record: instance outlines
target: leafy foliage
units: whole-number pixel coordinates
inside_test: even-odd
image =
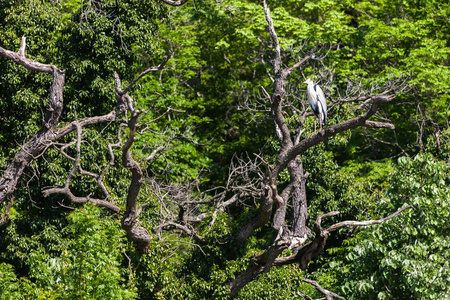
[[[81,297],[87,299],[99,299],[106,296],[112,299],[132,299],[137,297],[136,291],[130,284],[123,281],[126,269],[122,267],[123,251],[125,246],[120,238],[121,232],[118,220],[101,218],[101,210],[92,204],[71,213],[68,217],[68,225],[58,232],[54,226],[47,226],[40,233],[27,238],[16,239],[17,243],[16,248],[28,252],[26,257],[21,257],[22,262],[29,270],[30,282],[27,278],[17,279],[10,265],[2,263],[1,284],[5,286],[2,295],[3,299],[20,299],[29,295],[34,295],[40,299],[76,299]],[[7,230],[8,234],[18,236],[12,224]],[[8,247],[14,247],[13,242]],[[23,244],[26,240],[28,245]]]
[[[449,164],[439,160],[428,154],[417,156],[413,159],[404,157],[400,158],[398,169],[391,177],[389,189],[382,199],[381,204],[384,210],[400,206],[404,203],[409,203],[414,206],[414,210],[378,227],[361,231],[341,248],[332,249],[328,251],[339,254],[339,259],[331,259],[328,264],[329,268],[325,275],[320,275],[333,279],[332,286],[339,287],[348,299],[401,299],[405,297],[433,299],[445,299],[450,295],[450,291],[446,282],[450,276],[448,262],[450,257],[448,236],[449,232],[448,221],[450,212],[449,207]]]
[[[329,238],[327,254],[315,261],[307,272],[301,272],[294,266],[279,268],[259,277],[238,294],[239,299],[299,299],[298,289],[312,296],[316,290],[300,281],[304,277],[315,277],[326,288],[341,292],[348,299],[402,299],[406,298],[448,299],[449,257],[448,227],[450,135],[448,127],[449,73],[449,10],[447,1],[364,1],[346,0],[290,1],[269,2],[286,65],[291,65],[318,41],[340,47],[322,49],[328,69],[334,73],[332,83],[323,73],[325,67],[313,61],[291,76],[286,97],[304,106],[302,77],[314,76],[320,80],[332,106],[328,124],[335,124],[356,114],[337,102],[349,82],[361,80],[365,87],[405,75],[411,89],[400,95],[377,116],[376,120],[389,120],[396,125],[396,131],[357,130],[339,135],[311,149],[302,156],[305,170],[310,173],[307,183],[310,228],[317,214],[339,209],[340,215],[323,223],[347,219],[369,219],[383,216],[409,202],[416,209],[374,229],[342,230]],[[118,71],[124,85],[148,66],[158,65],[171,48],[175,55],[162,72],[147,75],[132,92],[140,108],[153,107],[142,121],[151,121],[137,139],[133,154],[144,160],[160,145],[167,144],[166,150],[153,160],[141,162],[149,176],[181,184],[199,177],[204,189],[224,184],[230,159],[237,153],[262,151],[264,158],[271,162],[277,150],[273,137],[273,123],[267,116],[268,106],[256,107],[264,95],[261,86],[268,90],[272,83],[269,77],[270,41],[260,1],[197,1],[171,10],[157,1],[64,1],[2,0],[0,7],[0,46],[12,50],[17,49],[22,35],[27,36],[27,56],[43,63],[51,63],[66,69],[65,108],[62,122],[108,112],[115,107],[113,72]],[[0,226],[0,287],[2,299],[110,298],[115,299],[200,299],[223,298],[234,275],[244,271],[251,257],[266,248],[274,236],[269,226],[262,228],[243,246],[227,239],[257,211],[244,202],[218,215],[214,227],[209,226],[210,219],[204,220],[197,230],[211,242],[206,246],[197,244],[181,233],[165,233],[151,241],[147,256],[136,253],[122,238],[118,220],[93,206],[78,207],[70,213],[54,208],[61,198],[42,199],[42,187],[63,183],[68,170],[73,166],[54,149],[50,149],[30,167],[22,187],[17,190],[11,214],[12,221]],[[47,74],[30,72],[8,60],[0,59],[0,165],[4,168],[23,141],[40,128],[51,79]],[[107,147],[118,126],[88,128],[83,135],[91,144],[82,144],[84,170],[97,171],[109,162]],[[130,175],[118,167],[110,169],[106,184],[122,209]],[[160,222],[157,211],[164,209],[152,193],[150,185],[145,185],[140,201],[152,204],[141,216],[145,227],[152,228]],[[95,181],[75,178],[72,188],[79,194],[96,196]],[[308,118],[303,136],[313,133],[313,120]],[[300,116],[293,114],[287,122],[297,125]],[[248,103],[253,110],[241,110]],[[157,116],[169,109],[162,119]]]

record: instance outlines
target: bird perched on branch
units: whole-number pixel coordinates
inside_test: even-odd
[[[303,83],[308,84],[307,89],[307,100],[313,111],[316,116],[318,117],[319,121],[320,129],[322,129],[322,125],[325,125],[326,120],[327,116],[327,106],[325,97],[323,92],[319,85],[313,83],[313,81],[309,78]]]

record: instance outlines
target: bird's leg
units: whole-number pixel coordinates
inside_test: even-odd
[[[314,134],[316,131],[316,121],[314,118]]]
[[[322,125],[321,118],[322,114],[320,112],[318,115],[319,123],[319,127],[321,132],[322,130]]]

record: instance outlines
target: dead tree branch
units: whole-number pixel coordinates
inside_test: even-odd
[[[364,127],[371,128],[382,128],[386,129],[395,130],[395,126],[391,123],[382,122],[370,121],[367,120],[362,126]]]
[[[66,196],[71,202],[81,204],[90,202],[100,206],[105,207],[116,213],[120,213],[120,207],[106,200],[91,198],[90,196],[84,197],[80,197],[76,196],[71,192],[70,187],[70,183],[77,171],[81,171],[81,167],[80,163],[81,153],[82,127],[76,122],[77,131],[76,146],[76,157],[73,166],[66,179],[64,187],[54,188],[50,188],[43,191],[44,198],[54,194],[62,194]]]
[[[180,6],[186,3],[189,0],[181,0],[177,1],[167,0],[160,0],[167,4],[173,6]]]
[[[378,220],[358,221],[346,221],[340,222],[331,226],[324,230],[323,231],[324,235],[343,227],[344,227],[366,226],[380,224],[395,217],[405,210],[413,208],[412,204],[399,209],[394,213],[384,218],[376,219]],[[337,215],[340,212],[336,212]],[[319,224],[320,226],[320,221]]]
[[[154,72],[162,70],[165,66],[169,60],[173,56],[173,52],[171,51],[163,60],[163,61],[159,66],[155,67],[150,67],[148,68],[131,81],[130,84],[121,92],[124,94],[128,93],[128,92],[142,77],[151,72]]]
[[[174,222],[167,222],[165,223],[160,225],[155,228],[155,230],[167,229],[169,230],[173,228],[179,229],[183,232],[188,236],[192,236],[196,241],[203,244],[207,242],[207,240],[203,237],[199,236],[195,231],[189,228],[185,225],[182,225],[178,223]]]
[[[345,221],[337,223],[325,229],[321,227],[322,219],[338,215],[338,211],[331,212],[318,216],[314,225],[315,239],[302,247],[296,254],[290,256],[277,258],[274,263],[274,266],[279,266],[296,263],[299,263],[301,269],[306,270],[309,263],[314,257],[322,251],[326,243],[329,233],[343,227],[368,226],[383,223],[397,216],[405,210],[413,208],[410,204],[385,217],[376,220],[360,221]]]
[[[0,46],[0,55],[8,59],[12,60],[16,63],[23,66],[28,70],[52,74],[53,80],[50,90],[47,112],[40,130],[30,138],[30,140],[23,145],[9,164],[0,179],[0,204],[7,200],[15,190],[26,166],[36,157],[40,155],[49,147],[56,137],[54,132],[59,120],[63,106],[63,88],[65,81],[65,75],[64,70],[60,69],[53,65],[42,64],[30,59],[26,58],[25,53],[26,41],[25,37],[22,37],[20,48],[17,53],[5,49]]]
[[[344,297],[337,295],[337,294],[326,289],[321,286],[316,281],[305,278],[304,277],[303,281],[314,286],[317,290],[325,296],[326,300],[332,300],[335,298],[340,299],[344,299]]]

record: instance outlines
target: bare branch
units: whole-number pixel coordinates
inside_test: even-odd
[[[405,210],[413,208],[412,204],[399,209],[394,213],[386,217],[375,220],[361,221],[344,221],[333,225],[324,230],[324,234],[327,234],[340,228],[344,227],[363,226],[367,226],[371,225],[380,224],[384,222],[393,218]]]
[[[325,229],[321,228],[321,223],[322,219],[338,215],[339,211],[335,211],[324,214],[317,217],[314,226],[314,230],[316,234],[315,238],[310,242],[299,249],[297,253],[289,256],[277,258],[274,262],[273,266],[281,266],[295,263],[299,263],[301,269],[306,270],[310,261],[324,249],[329,233],[343,227],[368,226],[382,223],[393,218],[402,212],[407,209],[413,208],[410,204],[398,210],[394,213],[386,217],[375,220],[361,221],[344,221],[333,225]]]
[[[173,6],[180,6],[186,3],[189,0],[181,0],[177,1],[167,0],[160,0],[167,4]]]
[[[140,205],[136,213],[136,214],[138,217],[143,210],[145,208],[151,204],[149,203],[145,203],[141,205]]]
[[[44,198],[52,194],[62,194],[66,196],[71,202],[81,204],[90,202],[100,206],[105,207],[116,213],[120,213],[120,207],[112,203],[105,200],[91,198],[90,196],[84,197],[80,197],[76,196],[71,192],[70,187],[70,183],[72,179],[76,174],[77,170],[81,170],[80,160],[81,158],[81,147],[82,133],[82,129],[79,123],[75,122],[75,125],[77,129],[76,148],[76,155],[75,159],[74,164],[66,179],[64,187],[58,188],[50,188],[43,191]]]
[[[53,74],[56,67],[52,65],[44,64],[32,60],[25,57],[25,49],[26,45],[25,41],[26,41],[25,37],[22,37],[20,48],[18,52],[13,52],[0,47],[0,55],[12,60],[16,63],[24,67],[29,70]]]
[[[191,236],[198,242],[202,243],[206,243],[206,239],[200,236],[193,230],[188,228],[187,226],[183,225],[170,221],[156,227],[155,230],[169,228],[175,228],[180,230],[184,232],[186,235]]]
[[[344,131],[364,125],[367,119],[374,115],[380,104],[391,101],[396,96],[376,96],[372,98],[371,108],[363,114],[338,124],[328,127],[301,141],[297,144],[289,148],[286,152],[281,154],[277,159],[273,173],[277,175],[286,167],[289,161],[293,160],[296,156],[301,154],[311,147],[326,140],[330,137]]]
[[[314,286],[317,290],[318,291],[324,295],[326,295],[325,296],[327,300],[332,300],[335,298],[340,299],[344,299],[344,297],[340,296],[335,293],[328,290],[319,285],[316,281],[305,278],[304,277],[303,281]]]
[[[162,151],[167,148],[170,144],[175,138],[174,138],[172,139],[171,139],[164,144],[154,149],[150,155],[148,157],[144,158],[144,161],[150,161],[154,159],[158,153]]]
[[[268,30],[273,42],[274,50],[273,66],[274,70],[274,74],[276,74],[280,71],[281,65],[281,52],[278,37],[274,28],[274,24],[272,19],[270,15],[270,10],[266,2],[266,0],[263,0],[263,4],[264,8],[265,16],[268,26]]]
[[[116,205],[115,204],[105,200],[92,198],[88,196],[86,197],[80,197],[76,196],[72,193],[68,187],[63,187],[61,188],[50,188],[43,191],[43,196],[46,197],[53,194],[62,194],[66,196],[71,202],[79,204],[90,203],[107,208],[116,213],[120,213],[120,207]]]
[[[317,235],[322,235],[322,230],[321,223],[322,219],[338,215],[341,212],[337,211],[331,211],[333,212],[328,212],[328,213],[317,216],[316,220],[314,224],[314,230]]]
[[[168,55],[164,58],[162,63],[158,66],[154,67],[150,67],[148,68],[131,81],[131,83],[124,89],[122,93],[125,94],[130,90],[137,81],[150,72],[154,72],[162,70],[168,61],[169,59],[173,57],[173,51],[170,51]],[[161,0],[167,3],[167,1],[173,2],[174,1],[166,0]],[[180,4],[178,5],[180,5],[184,3],[184,2]],[[186,2],[188,0],[184,1]]]
[[[76,120],[55,131],[54,136],[55,134],[54,140],[59,140],[59,139],[76,130],[76,123],[78,123],[81,127],[85,127],[101,123],[114,122],[117,118],[117,117],[125,112],[125,106],[117,106],[115,110],[112,111],[107,114],[100,116],[88,117],[81,119]]]
[[[290,67],[284,70],[285,76],[284,74],[285,77],[289,76],[292,72],[294,70],[300,67],[301,66],[306,62],[311,59],[315,59],[318,46],[322,44],[319,42],[317,42],[315,46],[310,50],[308,55],[302,58],[296,63]]]
[[[72,157],[65,152],[66,149],[76,144],[77,140],[75,140],[71,142],[66,144],[54,143],[53,145],[63,156],[72,161],[75,161],[76,159]],[[57,148],[57,146],[61,146],[61,148]]]
[[[269,101],[271,98],[271,97],[269,93],[268,93],[264,87],[265,86],[261,86],[262,91],[263,89],[264,94],[267,98]]]
[[[145,253],[147,252],[148,245],[151,239],[150,235],[146,229],[141,227],[136,221],[140,212],[138,214],[137,205],[138,198],[143,182],[143,173],[140,165],[133,158],[131,154],[130,149],[135,140],[136,128],[138,118],[142,111],[136,110],[131,110],[131,118],[128,123],[129,132],[129,136],[122,148],[122,165],[129,170],[132,174],[131,182],[127,194],[126,210],[124,213],[122,220],[122,227],[123,227],[132,241],[136,242],[138,249]]]
[[[48,111],[43,123],[42,129],[33,135],[28,142],[23,145],[9,164],[0,179],[0,204],[6,200],[14,191],[21,177],[26,166],[33,160],[44,152],[55,138],[54,131],[59,121],[63,105],[63,88],[65,81],[65,77],[64,70],[60,69],[53,65],[42,64],[25,57],[25,36],[21,41],[21,45],[18,53],[13,52],[0,47],[0,55],[12,60],[16,63],[23,66],[29,70],[53,74],[53,81],[50,90],[47,111]]]
[[[60,129],[56,129],[62,111],[63,103],[63,88],[65,80],[64,70],[59,69],[52,65],[41,64],[29,59],[25,58],[25,39],[23,37],[19,53],[15,53],[4,49],[0,47],[0,55],[7,57],[19,64],[30,70],[39,71],[53,74],[53,82],[50,89],[48,108],[48,112],[44,120],[43,128],[30,138],[28,142],[23,145],[12,161],[8,166],[0,180],[0,204],[15,190],[17,184],[21,177],[26,166],[33,160],[42,155],[51,144],[77,129],[77,126],[83,127],[104,122],[110,122],[115,120],[119,114],[123,114],[127,106],[124,106],[121,97],[116,97],[118,100],[118,106],[110,113],[102,116],[90,117],[72,122]]]
[[[395,130],[395,126],[392,123],[380,122],[366,120],[364,124],[362,125],[363,127],[374,128],[381,128]]]
[[[301,297],[307,300],[314,300],[314,299],[304,293],[300,291],[297,291],[297,294]]]

